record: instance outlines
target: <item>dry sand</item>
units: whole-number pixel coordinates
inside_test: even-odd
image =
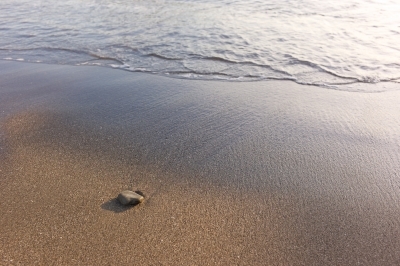
[[[380,93],[364,93],[337,91],[285,82],[264,82],[240,83],[181,80],[93,67],[76,67],[21,63],[1,61],[0,69],[0,265],[400,265],[400,90]],[[114,197],[123,189],[141,190],[146,196],[145,202],[133,208],[125,208],[118,205]]]

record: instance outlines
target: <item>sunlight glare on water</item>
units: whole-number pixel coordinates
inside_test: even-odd
[[[78,65],[97,65],[165,75],[181,78],[234,80],[240,81],[278,79],[295,81],[299,83],[334,87],[342,84],[392,82],[400,82],[400,15],[400,4],[394,1],[362,0],[339,1],[293,0],[278,1],[236,0],[211,1],[207,0],[78,0],[53,1],[49,0],[1,0],[0,8],[0,58],[12,60],[22,59],[26,61]]]

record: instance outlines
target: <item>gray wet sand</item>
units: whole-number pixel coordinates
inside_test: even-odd
[[[364,93],[337,91],[285,82],[264,82],[240,83],[181,80],[93,67],[77,67],[33,64],[1,61],[0,66],[0,265],[339,265],[399,265],[400,258],[400,90],[380,93]],[[145,202],[133,208],[121,207],[114,198],[124,189],[141,190],[146,196]]]

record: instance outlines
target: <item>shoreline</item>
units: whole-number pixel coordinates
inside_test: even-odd
[[[399,91],[376,93],[344,92],[280,81],[242,83],[175,79],[96,67],[48,65],[0,61],[0,137],[1,179],[0,256],[3,264],[124,264],[232,265],[365,264],[396,264],[400,259],[400,207],[400,118]],[[144,203],[132,208],[121,208],[114,199],[123,189],[141,190],[146,196]]]

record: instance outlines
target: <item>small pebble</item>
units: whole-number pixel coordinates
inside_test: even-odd
[[[123,205],[135,205],[140,203],[143,202],[144,198],[143,196],[135,192],[127,190],[125,190],[120,193],[117,198],[119,202]]]

